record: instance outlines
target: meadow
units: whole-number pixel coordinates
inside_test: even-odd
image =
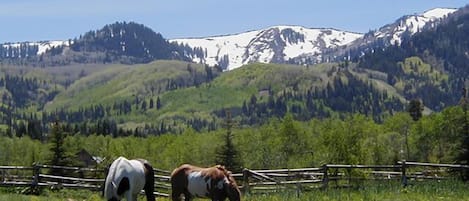
[[[397,182],[390,183],[386,182],[382,182],[373,184],[367,184],[357,188],[317,190],[299,193],[295,190],[284,190],[277,193],[244,195],[242,200],[247,201],[308,201],[312,200],[327,201],[340,201],[344,200],[349,201],[413,201],[460,201],[469,200],[469,192],[468,190],[469,184],[453,180],[435,181],[414,183],[408,187],[404,188]],[[82,190],[71,190],[65,189],[54,191],[46,190],[39,196],[22,195],[18,193],[22,189],[0,189],[0,200],[21,201],[40,201],[71,200],[99,201],[104,200],[98,192],[94,192]],[[171,199],[161,197],[156,200],[163,201],[168,201]],[[145,199],[142,195],[139,200]]]

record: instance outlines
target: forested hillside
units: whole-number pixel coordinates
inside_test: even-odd
[[[426,27],[425,31],[416,34],[412,37],[404,40],[400,46],[394,46],[384,49],[376,49],[373,53],[369,53],[362,57],[357,59],[360,68],[371,69],[386,73],[387,79],[387,83],[399,89],[402,95],[409,99],[421,99],[425,105],[434,110],[440,110],[445,107],[456,104],[460,99],[462,89],[469,74],[469,41],[467,37],[469,30],[469,7],[465,7],[457,11],[444,20],[440,22],[438,26]]]
[[[303,66],[268,64],[252,64],[232,71],[221,73],[221,69],[191,63],[174,61],[157,61],[149,64],[131,65],[123,65],[81,66],[81,70],[77,70],[78,66],[71,67],[27,68],[5,67],[0,82],[2,89],[2,103],[0,107],[3,114],[10,114],[8,119],[4,118],[2,124],[7,125],[11,135],[29,135],[34,138],[41,139],[38,133],[46,133],[49,128],[48,124],[57,120],[67,125],[67,131],[87,135],[95,133],[107,134],[115,136],[138,135],[156,135],[164,133],[179,133],[190,127],[198,131],[219,129],[226,110],[231,112],[240,125],[247,126],[262,125],[272,118],[281,118],[288,112],[292,113],[296,119],[305,121],[314,118],[339,117],[343,118],[349,114],[358,113],[367,115],[379,122],[385,117],[399,111],[404,111],[406,103],[398,93],[387,90],[388,86],[379,79],[369,78],[368,72],[364,72],[349,64],[325,64],[309,67]],[[47,74],[57,69],[64,70],[64,73]]]
[[[171,43],[160,34],[145,26],[134,22],[117,22],[105,26],[98,30],[93,30],[83,34],[78,37],[64,41],[24,42],[9,44],[9,43],[0,45],[0,63],[12,65],[40,67],[53,66],[60,66],[80,63],[78,64],[89,63],[95,64],[110,63],[123,63],[127,64],[146,63],[160,59],[190,60],[185,55],[203,54],[203,51],[197,48],[192,48],[174,43]]]

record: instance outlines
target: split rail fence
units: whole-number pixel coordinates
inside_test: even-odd
[[[240,188],[243,192],[248,194],[281,192],[287,190],[293,190],[298,193],[315,189],[351,187],[358,185],[363,181],[376,181],[380,182],[391,181],[400,182],[403,186],[407,186],[410,182],[417,182],[427,180],[433,180],[456,179],[461,169],[469,170],[469,166],[449,164],[438,164],[402,161],[394,165],[350,165],[328,164],[315,168],[283,169],[269,170],[257,170],[245,169],[240,173],[233,174]],[[94,191],[101,191],[104,183],[105,173],[103,169],[58,166],[38,165],[33,165],[32,167],[20,166],[0,166],[0,186],[6,187],[21,186],[33,189],[48,187],[49,188],[67,188],[86,189]],[[155,169],[155,194],[158,196],[168,197],[171,191],[170,176],[170,171],[158,169]],[[46,173],[53,171],[62,173],[66,176],[58,176]]]

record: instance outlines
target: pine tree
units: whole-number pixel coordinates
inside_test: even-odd
[[[158,95],[156,102],[156,108],[159,110],[162,106],[161,100],[160,99]]]
[[[153,98],[151,98],[149,104],[149,109],[153,109],[154,107],[154,102]]]
[[[6,111],[6,117],[7,123],[8,129],[7,127],[6,133],[8,137],[13,137],[13,106],[12,101],[8,101],[8,103]]]
[[[422,113],[424,109],[423,105],[420,100],[416,99],[414,99],[410,101],[408,110],[407,110],[414,121],[417,121],[422,117]]]
[[[70,164],[71,163],[70,159],[71,158],[67,156],[66,148],[64,144],[65,139],[66,135],[62,130],[59,123],[55,122],[52,127],[50,142],[50,150],[52,154],[50,161],[49,160],[50,165],[59,166],[66,166]],[[52,168],[51,170],[51,174],[54,175],[64,175],[64,173],[63,169],[56,168]]]
[[[146,111],[147,109],[147,104],[146,100],[142,100],[141,109],[142,111]]]
[[[236,172],[240,172],[242,168],[240,161],[240,157],[238,153],[239,153],[233,143],[233,139],[234,135],[233,136],[232,130],[234,123],[231,117],[231,112],[227,109],[225,113],[226,115],[225,124],[226,132],[224,136],[223,135],[224,140],[224,144],[220,146],[218,150],[217,149],[216,159],[216,163],[222,165],[224,165],[228,170]]]

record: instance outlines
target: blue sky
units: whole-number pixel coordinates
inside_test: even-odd
[[[145,25],[160,33],[166,38],[198,37],[229,34],[264,28],[276,25],[299,25],[311,28],[321,28],[325,27],[363,33],[389,23],[406,14],[420,13],[435,7],[457,8],[465,6],[468,2],[460,0],[293,0],[289,1],[281,0],[131,0],[0,0],[0,43],[9,42],[49,40],[59,40],[77,37],[87,31],[99,29],[105,25],[118,21],[134,21]]]

